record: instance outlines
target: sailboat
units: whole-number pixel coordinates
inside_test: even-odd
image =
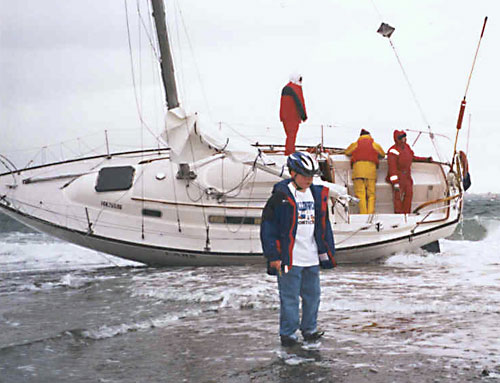
[[[163,136],[169,147],[120,152],[112,152],[18,169],[6,156],[0,155],[0,162],[5,169],[0,175],[0,211],[37,230],[90,249],[153,266],[201,266],[254,264],[264,262],[259,235],[262,210],[275,182],[288,176],[283,144],[258,145],[223,136],[216,128],[204,123],[199,115],[186,113],[179,102],[165,20],[163,0],[151,0],[161,58],[161,70],[167,106]],[[378,261],[398,252],[413,252],[427,245],[438,249],[438,240],[452,234],[461,218],[464,192],[462,181],[463,160],[455,152],[451,162],[417,162],[413,164],[414,191],[411,214],[394,214],[391,186],[385,180],[387,161],[381,161],[376,186],[376,213],[371,215],[361,214],[352,196],[351,164],[343,149],[320,145],[297,148],[313,153],[320,165],[323,174],[314,182],[322,182],[332,190],[330,218],[335,238],[337,264],[352,264]]]

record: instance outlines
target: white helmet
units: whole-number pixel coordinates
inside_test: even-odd
[[[302,75],[299,73],[297,72],[293,72],[295,73],[290,74],[289,81],[295,84],[300,85],[302,84]]]

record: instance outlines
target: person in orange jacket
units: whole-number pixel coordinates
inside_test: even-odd
[[[307,120],[307,116],[302,89],[302,76],[298,74],[292,74],[290,77],[290,82],[282,89],[280,105],[280,120],[282,121],[286,135],[285,154],[287,156],[295,152],[295,142],[300,122]]]
[[[384,158],[386,154],[380,145],[374,141],[369,132],[362,128],[360,136],[356,142],[350,144],[345,151],[346,155],[351,156],[351,164],[353,169],[352,176],[355,196],[359,199],[359,208],[360,214],[374,214],[375,210],[376,193],[375,192],[377,173],[377,169],[380,158]]]
[[[388,171],[386,179],[393,187],[393,192],[394,212],[397,214],[409,214],[411,210],[413,191],[413,181],[411,175],[411,167],[413,160],[431,162],[433,157],[421,157],[415,156],[413,151],[406,142],[406,133],[403,131],[395,130],[393,134],[395,144],[388,150]]]

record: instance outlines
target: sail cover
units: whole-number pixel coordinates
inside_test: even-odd
[[[193,163],[218,153],[224,153],[230,156],[237,161],[244,163],[249,163],[257,160],[264,165],[269,165],[273,163],[262,154],[258,149],[241,139],[225,137],[215,127],[208,123],[200,122],[199,116],[195,114],[188,115],[182,107],[178,107],[168,111],[166,118],[166,127],[162,136],[168,144],[171,150],[170,157],[171,161],[178,163]]]

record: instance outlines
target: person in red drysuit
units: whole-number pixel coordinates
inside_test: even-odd
[[[295,152],[295,141],[299,126],[302,121],[306,121],[307,116],[302,89],[302,76],[298,74],[292,74],[290,77],[290,82],[282,89],[280,107],[280,120],[282,121],[286,135],[285,154],[287,156]]]
[[[389,150],[387,154],[388,164],[388,171],[386,179],[393,186],[393,192],[394,212],[397,214],[409,214],[411,211],[411,207],[413,192],[413,181],[411,175],[411,165],[414,160],[431,162],[433,157],[421,157],[415,156],[413,151],[406,142],[406,133],[403,131],[395,130],[393,135],[395,143]]]

